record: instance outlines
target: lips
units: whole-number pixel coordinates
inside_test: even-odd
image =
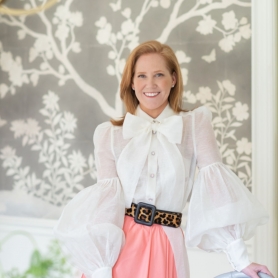
[[[148,97],[154,97],[158,95],[160,93],[158,92],[144,92],[144,96],[145,95]]]

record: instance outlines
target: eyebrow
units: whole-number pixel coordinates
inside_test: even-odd
[[[157,70],[152,73],[164,72],[164,70]],[[143,72],[140,71],[138,72],[134,72],[137,74],[142,73],[140,74],[145,73],[147,72],[141,71]]]

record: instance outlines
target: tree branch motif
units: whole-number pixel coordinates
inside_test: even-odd
[[[222,3],[218,2],[215,2],[208,5],[202,8],[198,9],[201,4],[198,0],[195,6],[189,11],[179,16],[177,16],[181,5],[184,1],[185,0],[178,0],[175,6],[171,15],[170,14],[170,19],[166,27],[164,28],[162,33],[158,39],[160,42],[165,43],[173,29],[175,28],[182,23],[194,17],[198,17],[203,16],[215,10],[226,9],[231,5],[235,5],[243,7],[251,7],[251,3],[238,1],[239,0],[232,0],[222,1]]]
[[[63,10],[66,13],[73,15],[69,10],[73,0],[68,0],[62,5],[58,6],[54,15],[53,21],[58,27],[66,32],[67,36],[57,39],[61,41],[59,47],[54,35],[53,25],[43,12],[39,13],[38,16],[46,28],[46,34],[42,34],[32,30],[24,24],[25,16],[18,20],[12,16],[0,16],[0,23],[21,28],[18,32],[19,39],[24,39],[27,34],[37,40],[43,40],[49,44],[52,55],[51,59],[43,53],[34,56],[34,47],[29,51],[33,53],[33,58],[29,58],[30,63],[40,56],[43,61],[42,69],[22,69],[21,63],[13,63],[21,68],[22,78],[22,82],[8,86],[12,94],[15,94],[15,86],[22,86],[22,83],[29,83],[29,77],[35,87],[36,86],[40,75],[52,75],[59,79],[59,85],[62,86],[69,80],[73,80],[82,92],[93,98],[97,102],[104,113],[110,117],[116,117],[121,115],[123,110],[122,103],[119,96],[119,84],[121,79],[121,75],[125,61],[122,57],[126,49],[132,49],[138,44],[139,40],[138,36],[140,32],[139,28],[145,16],[151,8],[156,8],[160,6],[157,0],[144,0],[141,10],[135,20],[131,20],[131,12],[130,8],[121,8],[121,1],[117,1],[117,4],[109,3],[114,12],[121,13],[126,19],[121,25],[122,30],[116,33],[111,33],[112,25],[109,36],[104,32],[109,33],[105,28],[109,23],[100,22],[107,19],[103,17],[97,25],[102,31],[98,40],[100,44],[105,44],[111,47],[110,59],[114,60],[114,65],[108,65],[107,70],[108,74],[116,77],[118,84],[118,88],[115,97],[115,106],[110,106],[101,92],[86,82],[82,78],[76,70],[68,58],[68,54],[72,51],[76,53],[80,52],[80,45],[75,40],[74,28],[82,26],[83,22],[82,14],[78,12],[73,13],[77,19],[74,24],[69,18],[59,19],[59,10]],[[235,0],[224,0],[221,2],[215,2],[204,6],[200,8],[201,4],[198,0],[193,8],[182,15],[178,16],[181,6],[185,0],[178,0],[174,5],[167,25],[164,29],[158,40],[162,42],[166,42],[171,32],[180,24],[194,17],[204,16],[214,10],[223,10],[232,5],[244,7],[250,7],[252,3]],[[51,67],[50,60],[54,57],[60,64],[60,71]],[[36,7],[35,0],[30,0],[30,7]],[[67,46],[66,40],[68,36],[72,37]],[[101,36],[107,36],[107,40],[103,40]],[[5,52],[1,49],[2,55],[10,52]],[[0,92],[3,98],[5,94]],[[160,3],[163,8],[169,8],[164,6]],[[216,26],[215,29],[220,30]]]
[[[51,92],[43,96],[44,107],[39,111],[45,118],[46,128],[42,129],[38,122],[34,119],[20,120],[13,121],[11,125],[11,129],[14,133],[14,138],[22,138],[22,146],[31,146],[30,150],[38,153],[38,162],[42,164],[45,168],[40,179],[36,174],[30,171],[31,167],[28,166],[22,167],[23,158],[16,155],[16,150],[9,146],[4,147],[0,152],[0,158],[3,162],[2,167],[7,170],[7,176],[13,176],[14,181],[13,188],[23,190],[29,194],[40,198],[48,202],[59,206],[63,205],[79,191],[85,187],[80,183],[86,175],[90,175],[92,180],[96,180],[96,169],[93,154],[89,155],[87,161],[79,150],[74,150],[70,153],[71,140],[75,138],[73,134],[76,127],[76,119],[72,113],[66,111],[60,112],[58,101],[59,99],[55,93]]]
[[[247,187],[251,188],[252,182],[252,178],[250,165],[251,159],[251,143],[246,138],[242,138],[239,141],[235,136],[236,128],[243,125],[243,121],[249,118],[248,106],[240,102],[236,102],[235,94],[236,90],[236,86],[229,80],[225,80],[221,82],[217,81],[219,90],[214,95],[209,87],[200,87],[198,92],[195,95],[188,91],[184,93],[184,97],[187,102],[194,104],[198,102],[203,105],[206,105],[214,115],[213,118],[212,123],[222,159],[226,162],[227,166],[239,176]],[[236,148],[229,148],[229,141],[233,139],[236,143]],[[246,173],[242,172],[245,170]]]
[[[183,23],[195,17],[202,17],[196,29],[201,35],[209,35],[215,30],[221,33],[222,37],[219,42],[219,48],[225,52],[232,51],[235,43],[240,41],[241,37],[249,39],[251,35],[250,28],[246,18],[237,20],[233,11],[226,12],[227,8],[233,6],[250,7],[252,2],[244,2],[237,0],[222,0],[222,2],[214,2],[207,0],[197,0],[191,9],[179,15],[185,0],[170,1],[144,0],[137,15],[133,15],[130,7],[122,7],[122,1],[118,0],[109,4],[116,16],[120,16],[121,25],[119,30],[114,30],[106,17],[102,16],[94,24],[98,28],[96,39],[99,44],[107,46],[109,50],[107,54],[110,61],[107,65],[106,70],[109,76],[116,79],[118,86],[113,105],[109,104],[101,91],[86,82],[77,71],[69,58],[69,54],[73,53],[77,54],[81,52],[80,43],[76,41],[75,33],[77,28],[83,26],[83,15],[80,11],[71,12],[71,6],[74,0],[67,0],[61,5],[57,6],[55,11],[50,19],[43,11],[36,16],[46,28],[46,33],[40,33],[25,25],[25,17],[0,16],[0,23],[13,27],[19,28],[17,34],[19,40],[23,40],[27,35],[34,39],[34,43],[29,52],[29,63],[40,61],[39,68],[23,68],[21,57],[15,57],[11,52],[5,51],[0,42],[0,67],[2,71],[8,74],[10,84],[0,84],[0,98],[4,98],[8,92],[15,94],[17,88],[31,82],[33,86],[38,86],[40,76],[53,76],[57,78],[59,86],[64,86],[67,81],[73,81],[79,89],[97,102],[103,113],[110,117],[116,117],[122,114],[123,110],[119,88],[122,72],[126,61],[124,57],[128,52],[139,44],[140,38],[140,27],[149,11],[157,8],[171,9],[168,23],[159,36],[158,40],[165,43],[173,30]],[[38,153],[38,161],[45,167],[41,177],[31,172],[29,166],[22,167],[23,158],[16,155],[16,150],[9,146],[1,150],[0,157],[7,175],[13,177],[14,182],[13,186],[24,190],[58,206],[63,204],[82,188],[81,182],[87,174],[94,180],[95,176],[94,158],[91,154],[86,160],[79,150],[75,150],[69,153],[70,140],[74,138],[73,132],[76,118],[69,112],[61,112],[58,108],[58,96],[50,92],[42,97],[45,107],[39,111],[46,119],[47,128],[42,128],[35,119],[16,120],[11,123],[11,129],[14,133],[15,138],[21,138],[23,146],[30,146],[30,150]],[[251,186],[251,173],[250,166],[251,143],[245,138],[237,140],[235,149],[228,149],[227,140],[236,140],[235,131],[249,115],[245,104],[238,103],[234,97],[234,86],[228,79],[218,83],[219,91],[212,94],[210,88],[200,87],[199,92],[193,95],[190,91],[184,92],[184,100],[190,103],[199,103],[208,105],[215,116],[213,122],[220,149],[224,159],[230,168],[237,173],[247,186]],[[177,50],[176,55],[180,63],[185,87],[186,86],[188,70],[182,65],[191,61],[182,50]],[[222,27],[216,25],[216,21],[212,19],[211,13],[217,10],[223,10]],[[201,57],[208,63],[216,60],[214,48],[210,55]],[[36,6],[35,0],[29,0],[30,8]],[[0,127],[8,123],[0,118]]]

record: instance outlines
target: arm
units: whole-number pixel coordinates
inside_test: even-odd
[[[247,240],[253,236],[257,225],[265,224],[268,215],[256,199],[242,183],[240,179],[225,165],[222,162],[213,130],[211,124],[211,114],[209,110],[203,106],[193,111],[193,122],[195,129],[195,135],[193,139],[199,172],[198,176],[195,182],[189,208],[189,215],[187,228],[188,246],[197,246],[207,251],[225,252],[231,264],[237,271],[241,271],[250,265],[244,240]]]
[[[86,278],[98,277],[103,278],[112,278],[112,269],[117,259],[124,242],[124,234],[122,230],[124,215],[124,203],[123,194],[120,182],[117,175],[114,159],[111,148],[111,126],[104,124],[97,127],[94,137],[95,151],[95,156],[97,171],[97,184],[86,188],[77,194],[67,205],[64,209],[63,213],[55,228],[55,233],[65,245],[70,253],[73,260],[77,266],[86,276]]]

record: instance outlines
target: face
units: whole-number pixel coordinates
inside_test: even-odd
[[[168,99],[171,89],[176,83],[176,73],[170,73],[166,65],[166,61],[164,59],[161,55],[156,53],[151,54],[145,54],[139,57],[135,65],[135,71],[133,80],[132,84],[132,88],[135,92],[137,98],[139,102],[140,108],[149,115],[154,118],[158,116],[168,104]]]

